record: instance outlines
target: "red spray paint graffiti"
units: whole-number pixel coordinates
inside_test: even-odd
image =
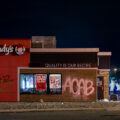
[[[69,92],[74,95],[78,95],[76,96],[81,95],[81,91],[82,93],[82,95],[87,96],[88,96],[94,93],[95,88],[93,86],[93,81],[85,79],[72,79],[71,81],[71,78],[67,78],[63,86],[63,92],[65,92],[68,87],[70,91]],[[77,88],[75,92],[73,88],[74,83],[76,83],[76,88]]]

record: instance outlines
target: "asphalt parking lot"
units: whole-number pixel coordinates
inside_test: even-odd
[[[15,113],[0,113],[0,120],[67,120],[65,119],[70,120],[120,120],[120,111],[63,111],[59,112],[53,111],[55,112],[31,112]]]

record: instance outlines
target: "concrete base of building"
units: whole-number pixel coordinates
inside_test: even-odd
[[[80,111],[91,110],[89,111],[94,110],[103,110],[116,111],[120,111],[120,102],[63,102],[65,103],[61,102],[46,102],[42,103],[38,102],[30,102],[32,103],[24,102],[1,102],[0,105],[0,111],[1,113],[6,112],[14,112],[12,113],[21,112],[40,112],[57,111]]]

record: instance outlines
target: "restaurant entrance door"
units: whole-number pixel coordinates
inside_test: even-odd
[[[103,76],[99,76],[98,78],[97,76],[97,99],[100,100],[104,99],[104,77]]]

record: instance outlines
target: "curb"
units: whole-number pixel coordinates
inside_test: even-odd
[[[57,108],[59,109],[55,108],[57,109],[23,109],[19,110],[21,109],[9,110],[0,110],[0,113],[16,113],[29,112],[48,112],[61,111],[90,111],[99,110],[97,111],[103,110],[107,110],[104,108]]]
[[[120,111],[120,108],[114,107],[110,107],[112,108],[106,108],[107,111]]]

